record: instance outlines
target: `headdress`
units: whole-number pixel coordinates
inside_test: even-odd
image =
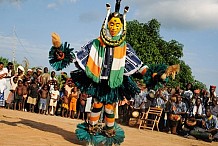
[[[212,85],[210,85],[210,89],[216,89],[216,86]]]
[[[194,89],[194,93],[199,94],[200,93],[200,89],[196,89],[195,91]]]
[[[124,13],[122,14],[119,13],[120,6],[121,0],[116,0],[115,11],[116,12],[110,13],[110,8],[111,8],[109,3],[106,4],[107,14],[103,24],[100,32],[100,36],[103,41],[106,45],[113,46],[115,47],[118,46],[125,40],[126,36],[126,14],[128,11],[129,7],[127,5],[124,9]],[[107,25],[109,18],[113,18],[111,17],[118,17],[120,18],[122,23],[123,23],[123,28],[120,38],[117,40],[113,40],[112,37],[108,36],[107,31]]]
[[[19,68],[23,73],[25,71],[23,67],[22,66],[18,66],[17,71],[17,73]]]
[[[32,72],[33,70],[32,69],[28,69],[27,72]]]

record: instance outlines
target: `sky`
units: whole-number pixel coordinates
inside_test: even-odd
[[[27,58],[31,67],[40,66],[45,66],[49,67],[50,71],[53,70],[48,63],[48,52],[52,45],[51,40],[51,33],[55,32],[59,34],[62,42],[68,41],[75,50],[78,50],[90,40],[98,37],[100,33],[100,29],[106,15],[106,3],[111,3],[111,10],[114,12],[115,0],[29,0],[0,0],[0,56],[7,58],[11,61],[15,58],[17,62],[22,64],[24,59]],[[127,17],[127,21],[136,20],[142,23],[146,23],[152,19],[157,19],[161,25],[160,30],[160,35],[165,41],[175,40],[184,45],[183,51],[184,55],[181,59],[184,60],[187,65],[189,65],[196,80],[203,82],[209,88],[210,85],[214,85],[218,86],[218,54],[217,50],[218,44],[218,0],[122,0],[120,11],[122,13],[125,5],[130,7]],[[74,65],[70,65],[69,68],[62,70],[68,72],[75,69]]]

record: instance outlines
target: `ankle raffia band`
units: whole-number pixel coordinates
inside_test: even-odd
[[[98,124],[94,125],[88,124],[87,127],[89,133],[95,135],[97,133],[101,133],[102,131],[102,125]]]
[[[108,137],[112,137],[116,135],[116,132],[114,128],[112,129],[106,129],[104,130],[104,134]]]

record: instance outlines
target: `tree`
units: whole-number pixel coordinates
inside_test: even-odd
[[[7,65],[9,61],[8,60],[7,58],[0,57],[0,62],[3,62],[5,66]]]
[[[186,63],[180,59],[183,55],[183,45],[176,41],[177,40],[172,40],[168,42],[162,39],[159,32],[160,32],[160,28],[161,24],[155,19],[153,19],[147,23],[140,23],[136,20],[131,21],[127,22],[127,35],[126,40],[134,49],[141,60],[146,64],[165,64],[167,65],[180,64],[181,72],[177,75],[175,80],[169,79],[168,85],[174,87],[179,86],[183,88],[185,87],[187,83],[192,82],[192,83],[195,81],[190,67],[189,66],[185,64]],[[200,84],[202,88],[203,86],[203,82],[201,85],[199,81],[199,86]]]

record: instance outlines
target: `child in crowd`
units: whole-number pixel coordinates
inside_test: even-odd
[[[35,112],[35,106],[37,102],[38,96],[38,91],[39,87],[37,83],[37,79],[35,77],[34,79],[33,77],[32,82],[29,88],[29,96],[27,102],[29,105],[29,111],[31,112]]]
[[[28,85],[29,87],[28,82],[27,80],[24,80],[23,89],[23,93],[22,106],[22,110],[25,111],[26,111],[25,105],[26,107],[26,102],[28,95]]]
[[[47,99],[49,95],[48,85],[47,87],[47,85],[43,85],[42,89],[39,91],[40,102],[39,107],[39,113],[44,114],[46,114],[46,111]]]
[[[19,80],[18,82],[18,86],[16,87],[15,94],[14,107],[15,111],[17,108],[17,104],[18,106],[18,110],[21,110],[22,109],[22,105],[23,91],[23,84],[22,80]]]
[[[71,91],[71,93],[69,97],[70,101],[70,110],[69,117],[73,119],[75,118],[76,110],[77,105],[78,93],[77,87],[74,87]]]
[[[50,105],[49,113],[52,115],[54,115],[55,111],[56,111],[57,101],[59,97],[59,93],[60,95],[58,88],[58,87],[56,84],[54,87],[54,90],[52,90],[50,95],[51,97],[49,107]]]
[[[64,94],[62,97],[62,114],[61,112],[62,117],[67,117],[68,115],[68,111],[69,107],[68,109],[69,101],[68,97],[68,93],[65,89]]]
[[[82,120],[86,119],[85,118],[85,109],[86,103],[88,96],[86,93],[81,93],[79,97],[79,103],[80,101],[78,114],[77,119],[81,118],[80,117],[80,114],[82,114]]]

